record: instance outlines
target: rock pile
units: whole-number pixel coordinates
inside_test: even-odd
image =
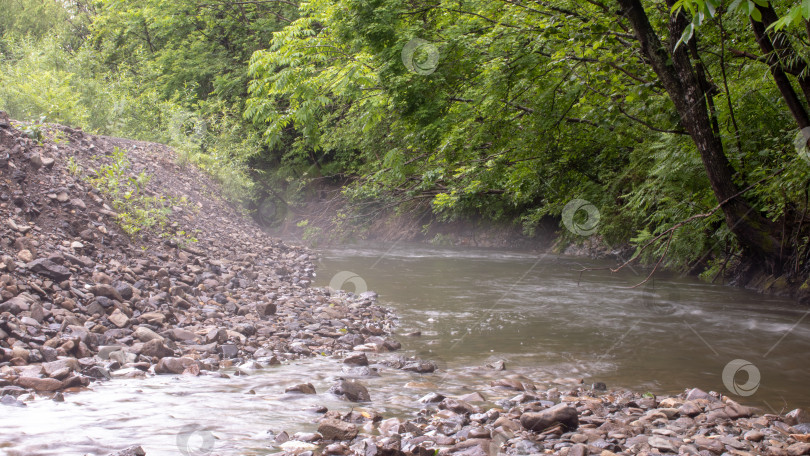
[[[446,398],[438,393],[428,394],[421,402],[429,404],[412,419],[391,418],[385,420],[377,413],[356,408],[347,413],[329,412],[321,419],[315,434],[306,434],[309,447],[302,441],[288,440],[281,448],[297,454],[307,456],[316,448],[326,455],[402,456],[411,455],[493,456],[498,455],[556,454],[564,456],[599,455],[603,456],[673,454],[710,456],[719,455],[754,455],[797,456],[810,454],[810,420],[810,416],[798,409],[785,415],[761,414],[726,397],[693,389],[676,396],[658,397],[621,390],[606,392],[581,387],[572,390],[517,391],[512,398],[488,403],[480,393],[467,394],[464,398]],[[305,435],[295,434],[293,440]]]
[[[50,125],[41,144],[14,128],[5,115],[0,113],[0,350],[0,396],[16,397],[28,390],[47,393],[87,386],[90,382],[115,377],[135,377],[150,374],[194,374],[255,359],[261,364],[354,348],[388,350],[400,346],[387,336],[393,315],[377,305],[375,293],[356,295],[309,288],[314,272],[311,254],[303,248],[290,246],[264,234],[251,220],[221,199],[216,185],[196,169],[176,166],[172,150],[161,145],[88,135],[77,129]],[[200,242],[182,244],[155,236],[133,240],[118,228],[117,216],[104,196],[81,177],[108,161],[115,147],[126,149],[133,176],[143,171],[153,177],[145,191],[166,196],[171,227],[194,235]]]

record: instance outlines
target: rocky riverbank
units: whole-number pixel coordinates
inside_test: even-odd
[[[317,425],[317,433],[281,434],[275,440],[290,454],[318,451],[325,455],[453,455],[476,456],[540,454],[556,454],[567,456],[630,454],[646,455],[663,454],[699,455],[757,455],[796,456],[810,454],[810,415],[798,409],[783,415],[761,414],[724,396],[693,389],[676,396],[659,397],[622,390],[607,391],[603,384],[539,390],[532,383],[506,376],[491,383],[491,387],[513,392],[508,398],[490,402],[482,393],[474,392],[461,397],[451,398],[436,392],[421,398],[422,408],[413,419],[384,418],[376,414],[357,410],[327,412]]]
[[[218,187],[198,170],[177,166],[172,150],[162,145],[91,136],[74,129],[50,125],[41,137],[32,137],[0,118],[0,405],[25,407],[33,399],[51,398],[57,401],[104,379],[165,374],[222,376],[256,372],[256,368],[314,355],[328,355],[342,361],[345,378],[335,380],[328,391],[316,391],[310,382],[286,386],[286,394],[328,394],[344,398],[346,407],[317,407],[318,418],[302,414],[301,422],[312,422],[309,432],[276,432],[267,436],[268,451],[302,455],[435,455],[558,454],[575,456],[591,454],[810,455],[810,416],[798,409],[781,416],[753,410],[719,394],[692,389],[677,396],[662,397],[570,381],[544,386],[513,374],[500,362],[486,368],[488,386],[461,396],[442,390],[445,373],[432,362],[383,355],[400,347],[391,334],[395,316],[376,302],[374,293],[352,294],[309,287],[314,273],[311,252],[267,236],[252,221],[218,197]],[[170,225],[175,232],[192,233],[197,242],[151,235],[136,240],[119,229],[120,216],[106,196],[87,181],[94,171],[111,162],[116,147],[127,151],[129,176],[149,175],[148,194],[164,196]],[[387,418],[375,410],[365,381],[392,368],[409,372],[436,387],[414,404],[410,417]],[[143,456],[144,450],[133,447],[114,454]],[[207,447],[197,454],[216,454],[216,447]]]
[[[311,254],[305,248],[290,246],[264,234],[249,219],[220,198],[217,186],[198,170],[177,166],[172,149],[161,145],[87,135],[80,130],[49,125],[34,138],[13,126],[5,115],[0,115],[0,340],[0,400],[7,405],[23,405],[19,399],[33,392],[61,399],[61,391],[76,391],[98,380],[159,374],[215,375],[218,368],[246,363],[273,364],[289,359],[350,349],[357,346],[399,348],[387,335],[392,322],[390,312],[376,305],[373,292],[357,296],[309,287],[314,271]],[[132,179],[142,173],[151,177],[145,192],[161,196],[173,232],[192,233],[196,242],[149,235],[135,239],[119,229],[120,214],[115,213],[105,195],[88,183],[88,176],[110,160],[116,147],[125,150],[130,166],[125,173]]]

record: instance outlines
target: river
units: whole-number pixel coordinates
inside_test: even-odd
[[[580,272],[585,267],[605,267],[610,263],[526,252],[397,244],[322,249],[316,285],[341,284],[348,290],[367,288],[378,292],[381,301],[399,313],[398,339],[404,344],[402,354],[436,361],[441,369],[438,373],[421,375],[380,367],[381,376],[363,376],[374,401],[365,407],[390,416],[411,415],[420,408],[417,399],[432,390],[454,395],[481,390],[490,401],[509,393],[488,388],[490,379],[520,373],[540,386],[581,381],[656,393],[676,393],[693,386],[717,391],[769,412],[787,411],[798,406],[810,408],[808,351],[810,347],[810,318],[804,319],[809,310],[786,300],[660,273],[647,287],[628,288],[644,279],[644,271],[629,269],[616,274],[603,270]],[[308,410],[319,405],[346,411],[351,405],[325,393],[313,396],[283,394],[286,386],[311,381],[319,393],[324,393],[337,376],[353,376],[332,359],[322,357],[247,372],[230,378],[163,376],[141,379],[120,379],[93,385],[90,391],[67,395],[63,404],[36,398],[23,408],[2,407],[0,455],[102,455],[133,444],[141,444],[149,456],[182,454],[257,455],[280,451],[271,442],[277,432],[313,432],[318,415]],[[482,366],[504,360],[507,370],[501,373]],[[397,355],[375,355],[380,359]]]

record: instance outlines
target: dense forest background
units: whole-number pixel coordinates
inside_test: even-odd
[[[702,274],[707,280],[736,270],[743,283],[755,273],[781,277],[799,287],[807,276],[810,174],[808,101],[810,97],[810,0],[774,2],[762,0],[481,0],[463,1],[331,0],[0,0],[0,108],[30,125],[56,121],[98,133],[167,143],[176,147],[183,162],[196,164],[221,181],[228,197],[255,212],[268,197],[286,205],[304,202],[320,187],[341,187],[348,203],[335,217],[364,221],[383,211],[433,216],[438,221],[472,216],[519,225],[528,236],[550,218],[560,224],[560,236],[573,243],[591,234],[607,245],[633,245],[644,262]],[[581,201],[583,210],[571,210],[571,201]]]

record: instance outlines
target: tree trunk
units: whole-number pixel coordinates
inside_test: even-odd
[[[700,155],[715,196],[722,206],[726,224],[736,237],[750,260],[765,262],[766,268],[772,271],[778,270],[783,259],[788,254],[783,249],[777,235],[778,230],[746,201],[733,179],[733,170],[724,152],[721,139],[713,130],[706,99],[707,95],[702,88],[690,59],[686,51],[688,46],[683,45],[673,50],[687,23],[682,13],[669,18],[669,38],[666,48],[652,26],[640,0],[616,0],[622,9],[621,14],[627,18],[635,31],[643,56],[657,74],[680,116],[682,124],[691,137]],[[674,0],[667,0],[670,9]]]
[[[786,57],[784,53],[788,51],[782,44],[780,51],[778,53],[773,42],[767,33],[768,19],[769,14],[764,14],[763,18],[763,22],[758,22],[752,19],[750,20],[758,45],[765,56],[774,80],[793,117],[800,129],[810,126],[810,118],[804,106],[795,91],[782,64],[782,60]],[[804,90],[810,89],[810,87],[806,88],[807,82],[806,79],[802,85]],[[810,97],[810,92],[805,91],[805,95]],[[806,78],[800,76],[801,80]],[[780,36],[775,39],[780,40]]]

